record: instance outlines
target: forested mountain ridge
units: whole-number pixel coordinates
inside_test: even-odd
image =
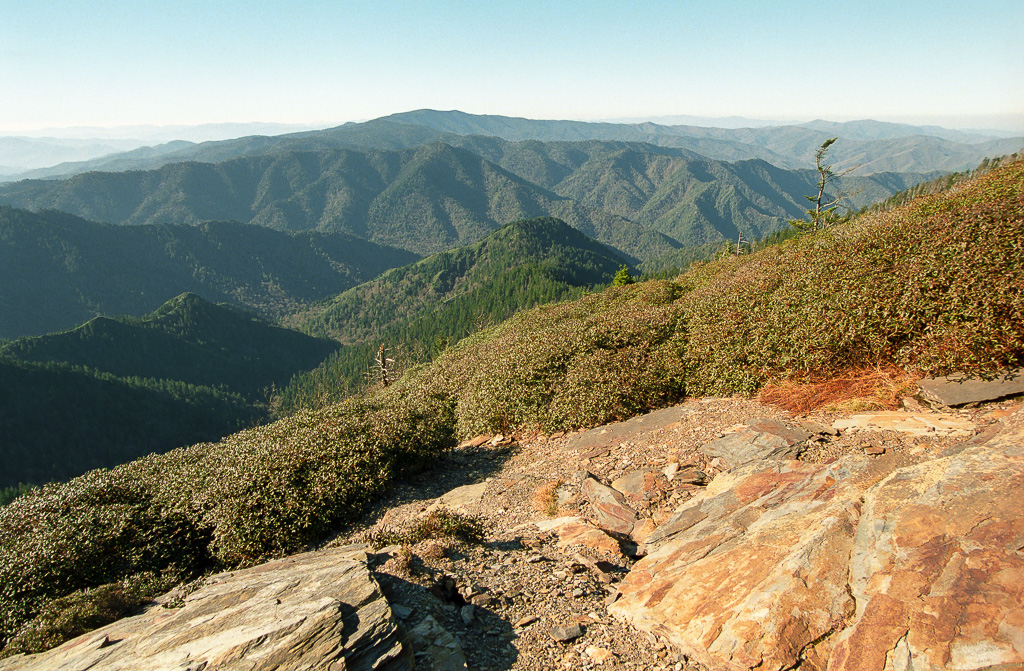
[[[479,327],[499,322],[517,311],[545,303],[579,297],[593,287],[609,283],[625,260],[616,252],[586,236],[559,219],[548,217],[512,222],[478,243],[433,255],[414,264],[391,270],[316,306],[289,322],[308,333],[335,338],[347,346],[327,359],[317,370],[297,375],[281,396],[285,407],[296,407],[312,400],[336,399],[366,383],[362,374],[371,366],[377,346],[384,343],[398,360],[397,368],[403,369],[429,358]]]
[[[142,317],[97,317],[72,330],[43,336],[22,338],[0,346],[0,356],[36,363],[65,363],[122,377],[133,377],[175,380],[201,386],[222,387],[253,400],[269,386],[285,384],[295,371],[312,369],[339,347],[335,341],[314,338],[299,332],[275,326],[229,306],[215,305],[194,294],[186,293],[172,299],[150,314]]]
[[[735,239],[760,239],[804,214],[804,195],[814,190],[814,170],[786,171],[759,161],[729,163],[703,158],[691,152],[636,143],[606,142],[509,142],[493,138],[460,138],[461,147],[439,142],[408,150],[383,152],[343,150],[275,153],[214,163],[177,163],[150,172],[90,173],[61,181],[28,181],[0,186],[0,200],[20,207],[60,209],[93,219],[122,224],[168,222],[183,223],[229,218],[282,230],[343,231],[426,255],[477,241],[505,223],[523,218],[554,216],[628,255],[632,262],[652,259],[679,247]],[[847,178],[843,187],[859,194],[850,202],[855,208],[883,198],[932,175],[881,174]]]
[[[972,168],[985,158],[1012,153],[1024,146],[1024,136],[1001,137],[928,126],[916,126],[867,120],[846,122],[813,121],[808,123],[747,128],[722,128],[681,125],[664,125],[647,122],[628,124],[601,122],[539,120],[491,115],[474,115],[456,111],[417,110],[388,116],[384,120],[423,126],[439,132],[460,135],[486,135],[514,141],[525,140],[557,141],[610,140],[644,142],[660,146],[686,149],[713,159],[732,161],[748,159],[762,159],[778,167],[796,169],[805,167],[817,148],[826,138],[838,136],[845,140],[834,148],[831,157],[839,169],[855,168],[855,173],[956,171]]]
[[[349,234],[312,232],[289,233],[233,222],[206,222],[193,226],[168,224],[127,227],[101,224],[52,210],[36,213],[0,206],[0,338],[39,335],[73,327],[98,315],[145,314],[187,290],[214,302],[225,302],[253,309],[274,320],[378,275],[386,269],[413,262],[418,256],[409,252],[378,245]]]
[[[0,364],[5,382],[0,393],[0,423],[4,428],[4,440],[0,442],[0,461],[5,464],[0,489],[24,482],[40,484],[77,475],[92,468],[109,467],[147,454],[204,441],[210,441],[246,427],[267,416],[266,400],[275,386],[284,386],[296,372],[312,369],[338,348],[338,344],[272,325],[230,307],[214,305],[193,294],[181,294],[144,318],[96,318],[68,332],[18,339],[0,346]]]
[[[345,150],[282,153],[235,159],[216,164],[194,163],[172,164],[152,172],[90,173],[61,181],[26,181],[0,187],[0,200],[21,207],[58,209],[91,219],[121,224],[170,222],[187,224],[212,219],[232,219],[282,230],[342,231],[425,255],[477,241],[508,221],[544,215],[559,216],[581,230],[638,258],[648,258],[678,247],[677,243],[622,218],[587,207],[524,180],[466,150],[438,143],[400,152],[360,152]]]

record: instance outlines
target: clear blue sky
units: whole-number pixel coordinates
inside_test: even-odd
[[[807,2],[712,1],[636,2],[503,0],[376,2],[185,0],[0,0],[0,131],[81,125],[185,124],[256,121],[331,125],[423,107],[540,118],[588,119],[674,115],[739,116],[790,120],[867,118],[1024,129],[1024,0]]]

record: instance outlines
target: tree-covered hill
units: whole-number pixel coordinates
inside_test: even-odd
[[[233,222],[205,222],[195,226],[162,224],[149,226],[125,227],[96,223],[51,210],[38,213],[0,206],[0,338],[39,335],[72,327],[99,315],[145,315],[182,292],[193,292],[213,302],[225,302],[249,308],[275,319],[367,280],[390,268],[416,260],[416,254],[372,243],[347,233],[300,232],[291,234]]]
[[[267,417],[266,401],[273,386],[284,386],[295,373],[312,369],[339,347],[337,343],[277,327],[232,308],[212,304],[192,294],[182,294],[143,318],[96,318],[73,330],[45,336],[21,338],[0,347],[4,385],[0,385],[0,424],[3,428],[0,459],[4,465],[0,488],[72,477],[92,468],[115,465],[143,455],[201,441],[215,440]]]
[[[253,400],[271,385],[283,386],[295,372],[314,368],[339,347],[335,341],[314,338],[298,332],[276,326],[227,306],[213,304],[193,294],[186,293],[172,299],[152,313],[143,317],[95,318],[72,330],[44,336],[21,338],[0,347],[0,356],[36,363],[63,363],[99,371],[123,378],[132,377],[175,380],[194,385],[223,388]]]
[[[253,425],[266,414],[254,403],[221,388],[191,385],[179,381],[121,377],[63,363],[31,363],[0,356],[0,424],[4,434],[0,444],[0,491],[22,483],[36,485],[73,478],[95,468],[112,467],[151,453],[165,452],[176,447],[214,440]]]
[[[340,397],[359,386],[381,343],[398,359],[397,368],[407,368],[414,362],[430,359],[434,354],[478,328],[501,321],[517,311],[545,303],[578,297],[594,286],[606,284],[625,261],[620,255],[555,218],[540,218],[510,223],[478,243],[431,256],[414,264],[392,270],[315,307],[295,320],[295,326],[310,333],[333,337],[347,346],[327,359],[317,370],[297,376],[281,396],[286,408]]]

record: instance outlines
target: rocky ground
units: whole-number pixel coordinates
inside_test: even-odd
[[[917,424],[907,425],[907,412],[849,422],[838,430],[846,417],[825,413],[796,417],[746,398],[698,399],[627,422],[564,435],[484,436],[460,446],[415,482],[399,487],[366,518],[368,525],[333,539],[331,546],[370,542],[371,567],[396,613],[418,638],[417,669],[461,668],[460,649],[469,669],[696,669],[704,667],[672,649],[665,640],[641,632],[608,615],[607,606],[616,598],[617,586],[642,554],[646,535],[723,470],[734,466],[729,442],[755,420],[769,420],[757,427],[782,435],[771,446],[799,443],[802,460],[826,464],[848,454],[866,454],[890,460],[893,468],[921,461],[983,432],[1015,407],[1010,401],[935,415],[916,405]],[[388,539],[382,532],[408,528],[440,507],[479,518],[487,532],[480,544],[433,539],[409,545],[372,546]]]
[[[371,669],[391,671],[602,669],[928,669],[1019,668],[1024,659],[1024,516],[1018,492],[1024,485],[1024,404],[1019,398],[965,409],[932,411],[907,398],[904,411],[796,416],[745,398],[696,399],[620,423],[567,434],[476,437],[447,454],[414,481],[397,487],[364,517],[363,526],[346,530],[321,548],[239,571],[216,574],[166,594],[139,614],[102,627],[43,654],[0,659],[2,671],[86,668],[122,671],[230,669]],[[463,538],[425,533],[427,523]]]

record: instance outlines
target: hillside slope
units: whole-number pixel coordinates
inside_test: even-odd
[[[230,222],[205,222],[195,226],[167,225],[124,227],[96,223],[54,211],[35,213],[0,206],[0,338],[38,335],[73,327],[99,315],[144,315],[183,292],[193,292],[213,302],[225,302],[254,309],[266,317],[276,318],[374,277],[386,269],[413,262],[417,255],[375,244],[345,233],[284,233],[261,227]]]
[[[556,218],[539,218],[510,223],[478,243],[428,257],[414,264],[392,270],[316,306],[289,323],[307,332],[331,337],[347,345],[311,373],[298,375],[283,393],[285,407],[297,407],[314,400],[339,400],[350,390],[366,385],[365,374],[379,345],[385,344],[401,370],[428,359],[474,330],[504,320],[516,311],[555,301],[576,298],[595,286],[609,283],[625,259]]]
[[[411,371],[395,384],[316,411],[306,411],[219,441],[151,457],[26,496],[0,509],[0,640],[4,644],[57,597],[133,578],[135,586],[160,573],[173,579],[189,579],[214,563],[235,567],[301,549],[353,520],[386,486],[454,446],[456,437],[509,428],[588,426],[670,404],[687,395],[750,393],[769,380],[825,375],[856,368],[895,365],[913,372],[984,371],[1019,365],[1024,357],[1024,254],[1024,162],[1015,162],[952,191],[919,199],[902,208],[725,262],[696,267],[673,282],[654,281],[613,288],[571,302],[520,313],[500,325],[467,338],[427,366]],[[838,591],[847,596],[848,574],[843,572]],[[918,518],[912,535],[929,524]],[[764,479],[747,492],[763,491]]]
[[[68,479],[96,467],[111,467],[147,454],[203,441],[215,440],[267,418],[266,400],[273,386],[283,387],[295,373],[313,368],[338,348],[337,343],[277,327],[231,308],[214,305],[192,294],[182,294],[143,318],[95,318],[75,329],[47,336],[22,338],[0,346],[0,357],[5,381],[0,399],[0,423],[5,427],[0,456],[4,464],[0,487]]]
[[[212,304],[196,295],[186,293],[172,299],[152,313],[139,318],[121,317],[116,318],[98,317],[72,330],[43,336],[22,338],[0,346],[0,356],[35,363],[63,363],[108,373],[120,378],[133,377],[174,380],[201,386],[220,387],[252,399],[272,385],[283,385],[296,371],[312,369],[337,348],[337,342],[313,338],[301,333],[275,326],[231,308]]]

